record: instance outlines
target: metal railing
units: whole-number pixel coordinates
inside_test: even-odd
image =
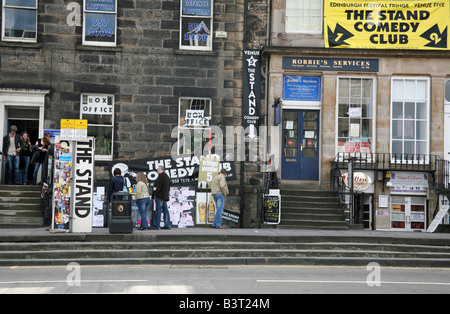
[[[353,224],[359,220],[355,216],[355,212],[353,204],[354,200],[354,193],[353,189],[348,189],[342,177],[341,169],[348,169],[349,162],[353,171],[357,170],[392,171],[430,172],[432,179],[429,189],[434,189],[437,194],[446,196],[450,201],[450,162],[443,159],[436,155],[432,155],[418,154],[420,155],[406,154],[376,153],[375,154],[363,153],[338,153],[335,158],[331,163],[331,188],[337,192],[340,202],[341,208],[344,212],[346,204],[346,195],[349,200],[350,213],[349,224]]]

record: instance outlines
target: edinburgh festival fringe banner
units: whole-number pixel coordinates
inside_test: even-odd
[[[331,0],[324,0],[324,21],[325,47],[330,48],[390,49],[448,50],[449,2],[448,0],[413,1],[390,1],[356,0],[341,1]]]

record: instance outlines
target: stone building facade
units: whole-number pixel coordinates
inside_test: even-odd
[[[293,0],[274,0],[272,4],[270,43],[264,50],[270,64],[268,78],[268,99],[283,98],[279,117],[274,110],[269,113],[268,125],[276,124],[279,136],[271,138],[269,152],[275,155],[280,165],[278,173],[283,182],[301,184],[305,181],[325,189],[332,187],[336,178],[335,165],[343,176],[348,175],[350,158],[354,157],[358,180],[371,183],[355,193],[359,220],[367,229],[398,230],[426,230],[438,209],[447,201],[436,187],[443,160],[449,160],[448,149],[444,146],[450,137],[448,130],[444,128],[449,97],[450,57],[446,42],[429,38],[427,19],[413,19],[420,31],[401,35],[405,40],[401,43],[393,41],[400,32],[395,27],[399,21],[388,20],[388,13],[400,18],[419,14],[412,0],[398,7],[395,1],[378,1],[374,4],[362,1],[304,1],[308,6]],[[421,15],[442,14],[439,27],[445,30],[448,25],[448,1],[438,1],[441,12],[421,11]],[[402,47],[404,43],[412,43],[417,36],[416,46]],[[346,204],[348,212],[351,205],[347,194]],[[378,22],[371,22],[374,16],[379,16]],[[389,36],[393,40],[380,40]]]
[[[243,49],[261,49],[266,41],[266,0],[231,0],[189,1],[151,0],[111,0],[107,1],[89,0],[30,0],[16,3],[2,0],[1,18],[3,27],[0,46],[0,129],[4,135],[12,123],[18,124],[19,132],[28,130],[33,141],[43,136],[44,130],[60,130],[60,119],[88,119],[88,133],[97,137],[96,177],[98,182],[105,182],[109,179],[108,162],[115,160],[128,160],[169,156],[178,136],[172,136],[173,128],[180,126],[185,104],[209,111],[212,126],[242,126],[242,91]],[[236,162],[236,180],[232,181],[229,206],[239,210],[242,204],[244,190],[253,201],[263,178],[255,163],[246,163],[245,174],[241,176],[241,163]],[[257,205],[253,202],[244,202],[244,225],[249,225],[257,219]],[[106,107],[91,105],[95,101],[108,103],[109,113],[101,116],[91,110],[105,110]]]

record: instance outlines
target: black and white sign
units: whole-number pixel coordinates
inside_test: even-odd
[[[250,126],[249,135],[249,139],[258,137],[258,131],[260,123],[260,114],[261,92],[261,51],[257,50],[244,50],[243,75],[243,125],[244,129]]]
[[[74,205],[72,217],[73,218],[73,222],[71,226],[71,232],[77,233],[92,232],[92,208],[93,200],[94,178],[93,179],[94,171],[94,138],[90,137],[86,142],[75,142],[75,173],[73,186],[74,190]]]

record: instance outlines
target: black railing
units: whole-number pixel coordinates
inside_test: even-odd
[[[355,224],[358,220],[353,209],[354,193],[353,189],[348,189],[342,177],[341,169],[348,169],[349,162],[353,171],[361,170],[384,171],[382,172],[394,171],[429,172],[433,180],[430,184],[430,188],[435,190],[437,194],[446,196],[450,200],[450,162],[443,159],[436,155],[429,155],[421,154],[417,155],[409,154],[401,154],[379,153],[372,154],[364,153],[339,153],[331,164],[331,188],[338,193],[338,195],[343,213],[346,205],[346,196],[349,201],[349,224]]]

